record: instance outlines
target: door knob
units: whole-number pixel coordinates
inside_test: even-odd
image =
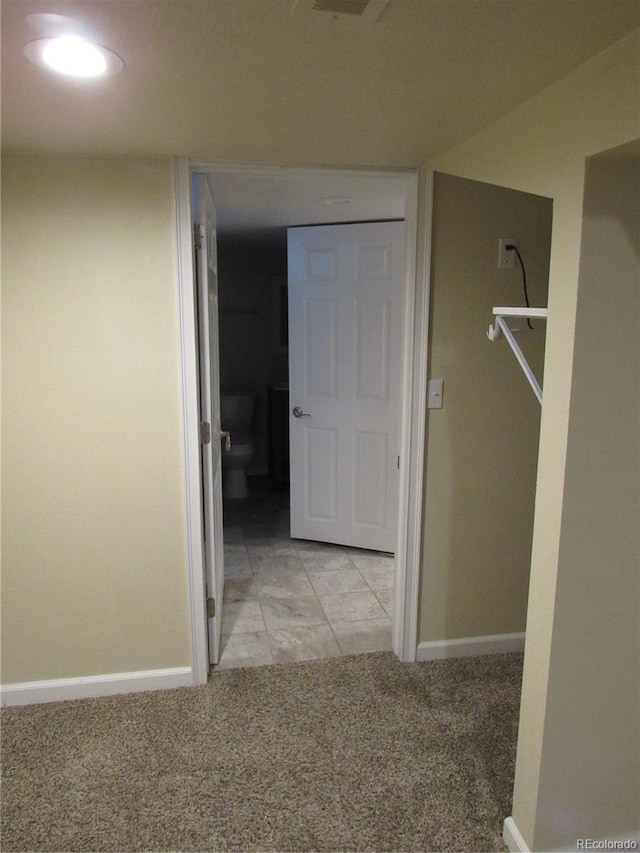
[[[225,445],[225,452],[229,452],[231,448],[231,441],[230,432],[226,431],[220,431],[220,439],[224,439]]]
[[[294,416],[294,417],[298,418],[305,417],[311,417],[311,415],[307,413],[306,413],[298,406],[297,406],[293,408],[292,412]]]

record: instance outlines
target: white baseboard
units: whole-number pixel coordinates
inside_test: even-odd
[[[525,633],[520,633],[491,635],[426,642],[422,642],[417,645],[416,661],[425,661],[438,660],[461,657],[468,657],[492,654],[515,652],[522,652],[524,648]]]
[[[510,853],[530,853],[529,849],[512,817],[510,816],[505,819],[503,827],[503,840],[509,849]]]
[[[191,686],[195,683],[191,666],[157,670],[130,672],[73,678],[10,684],[0,686],[1,705],[6,706],[24,705],[74,699],[89,698],[128,693]]]

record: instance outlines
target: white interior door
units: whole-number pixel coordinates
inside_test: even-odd
[[[391,552],[395,551],[399,476],[402,326],[405,285],[405,249],[403,221],[289,228],[288,234],[291,529],[292,537]]]
[[[207,179],[204,174],[195,174],[194,179],[194,223],[196,254],[198,337],[203,504],[205,548],[205,578],[207,594],[207,607],[209,662],[213,665],[219,662],[223,596],[224,573],[221,443],[219,378],[218,307],[218,286],[215,206]]]

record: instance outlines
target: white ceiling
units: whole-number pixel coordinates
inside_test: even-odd
[[[208,170],[216,207],[219,232],[228,234],[242,232],[245,236],[254,235],[267,236],[266,232],[293,225],[307,225],[405,218],[407,200],[411,189],[411,173],[360,173],[350,170],[250,169],[238,167],[236,171],[230,168]]]
[[[306,1],[292,14],[294,0],[1,0],[2,145],[4,149],[77,155],[182,156],[204,160],[312,166],[317,165],[399,169],[427,163],[437,154],[469,136],[640,26],[640,6],[636,0],[391,0],[375,23],[356,25],[322,12],[310,12]],[[70,17],[75,29],[118,53],[126,63],[123,72],[98,83],[70,82],[29,63],[22,50],[28,41],[58,33],[60,21],[52,16]],[[240,216],[239,197],[256,194],[257,184],[246,176],[216,180],[223,211],[230,207]],[[271,175],[263,178],[259,198],[300,206],[303,188]],[[309,188],[314,199],[331,195],[357,195],[357,188],[329,184]],[[393,196],[391,183],[367,186],[366,192],[382,187]],[[317,210],[295,213],[310,221]],[[255,209],[243,212],[246,219],[260,215]],[[328,219],[336,220],[334,205]]]

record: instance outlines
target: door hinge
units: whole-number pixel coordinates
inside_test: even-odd
[[[205,444],[211,444],[211,427],[210,423],[202,421],[204,422],[200,422],[200,443],[204,445]]]
[[[203,247],[206,235],[205,227],[202,225],[194,222],[194,241],[195,247],[198,251]]]
[[[207,604],[207,617],[212,618],[216,615],[216,611],[215,600],[214,598],[207,598],[206,602]]]

